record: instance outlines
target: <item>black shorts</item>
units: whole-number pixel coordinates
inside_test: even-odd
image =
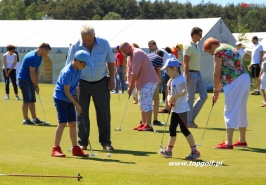
[[[259,77],[260,71],[260,65],[258,64],[252,64],[251,69],[251,78]]]

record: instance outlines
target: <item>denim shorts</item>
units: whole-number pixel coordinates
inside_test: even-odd
[[[73,103],[64,101],[54,98],[54,102],[57,112],[58,120],[59,124],[61,123],[65,123],[76,122],[76,113],[75,108]]]
[[[28,103],[35,103],[36,101],[35,89],[33,83],[29,80],[23,80],[19,79],[18,82],[20,88],[23,96],[23,102]]]

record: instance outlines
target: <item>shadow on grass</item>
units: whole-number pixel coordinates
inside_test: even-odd
[[[137,164],[134,162],[128,162],[119,160],[113,159],[110,157],[111,158],[106,158],[92,157],[88,157],[86,158],[78,158],[76,159],[86,160],[90,160],[102,162],[113,162],[127,164]]]
[[[242,151],[254,152],[261,153],[266,153],[266,149],[264,148],[256,148],[249,147],[245,148],[239,148],[241,152]]]
[[[156,152],[140,151],[128,150],[114,149],[116,150],[112,151],[110,151],[96,150],[93,151],[99,151],[109,153],[109,152],[113,154],[130,154],[136,156],[149,156],[150,154],[154,154],[158,153]]]

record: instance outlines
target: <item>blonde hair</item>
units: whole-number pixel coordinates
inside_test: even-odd
[[[139,48],[139,45],[135,43],[132,43],[131,45],[136,48]]]
[[[93,27],[89,25],[83,25],[80,30],[82,36],[83,35],[87,35],[85,36],[90,35],[94,35],[95,33],[95,31]]]

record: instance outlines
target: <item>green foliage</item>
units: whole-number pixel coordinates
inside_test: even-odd
[[[118,14],[114,12],[110,12],[102,18],[104,19],[102,20],[122,20],[122,19],[121,15]]]
[[[266,32],[266,19],[262,18],[266,16],[266,5],[252,4],[245,8],[241,7],[241,4],[236,4],[230,3],[225,6],[208,1],[207,3],[203,1],[199,4],[194,6],[188,1],[183,4],[177,1],[161,0],[156,0],[152,2],[148,0],[69,0],[2,0],[0,3],[0,19],[5,20],[26,20],[30,19],[35,20],[47,15],[59,20],[97,20],[106,19],[110,20],[131,19],[185,19],[219,17],[221,17],[231,31],[240,33],[253,32]],[[239,38],[245,40],[244,34]]]

